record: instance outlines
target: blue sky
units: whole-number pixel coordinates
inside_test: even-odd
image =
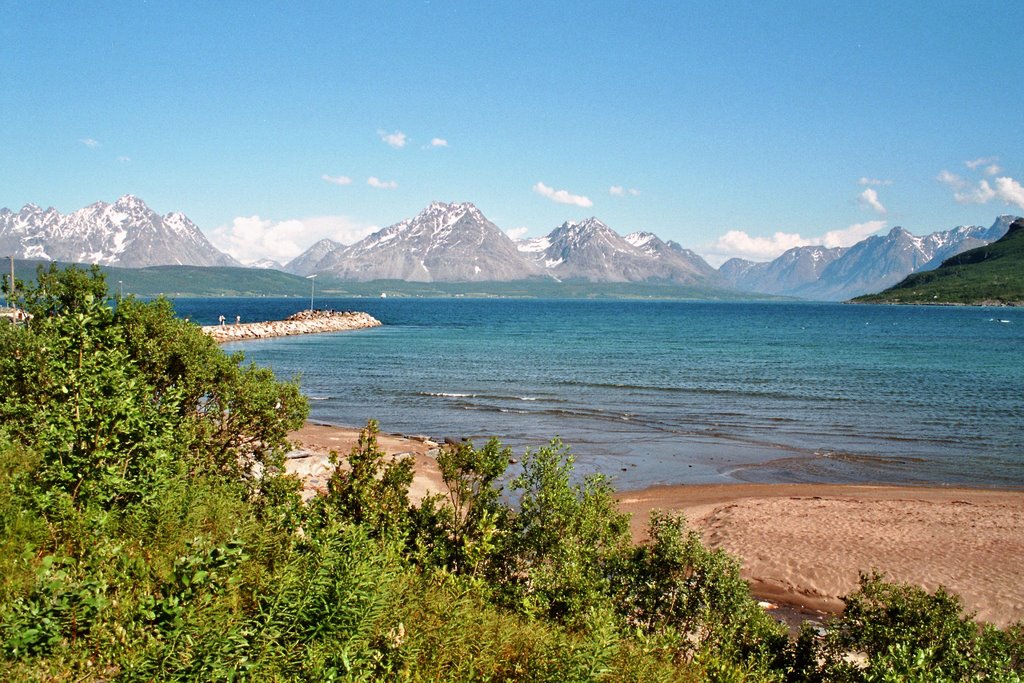
[[[15,209],[30,202],[67,212],[131,192],[161,213],[182,210],[218,245],[246,261],[267,255],[285,261],[323,236],[347,242],[415,214],[432,201],[473,201],[496,225],[516,236],[541,236],[566,220],[596,216],[621,233],[645,229],[694,249],[716,264],[732,254],[764,261],[799,243],[845,244],[900,224],[918,235],[963,224],[989,224],[1001,213],[1024,214],[1024,61],[1019,54],[1024,2],[748,3],[476,2],[152,3],[0,2],[0,205]]]

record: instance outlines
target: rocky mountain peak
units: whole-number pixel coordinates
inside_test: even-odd
[[[18,215],[0,212],[0,250],[20,258],[134,267],[164,265],[239,266],[235,260],[213,247],[194,224],[183,213],[175,212],[161,219],[141,198],[129,194],[121,197],[111,204],[99,201],[65,216],[51,207],[43,212],[34,204],[26,205]]]

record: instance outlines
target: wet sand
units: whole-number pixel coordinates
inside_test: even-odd
[[[645,540],[650,510],[681,510],[710,547],[723,549],[740,559],[743,575],[757,598],[813,611],[836,612],[842,609],[841,597],[857,589],[859,573],[879,569],[890,580],[911,583],[932,591],[941,585],[958,596],[978,618],[1001,626],[1024,619],[1024,491],[824,484],[717,484],[661,486],[618,494],[621,508],[632,515],[632,534],[637,543]],[[305,457],[289,459],[288,469],[304,478],[308,496],[324,486],[329,475],[328,450],[347,455],[358,440],[359,430],[308,424],[291,436]],[[414,458],[416,475],[410,494],[414,500],[446,490],[431,452],[438,445],[425,439],[381,435],[378,443],[387,454]]]

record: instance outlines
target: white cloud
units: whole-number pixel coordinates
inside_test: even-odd
[[[752,236],[745,231],[737,230],[728,231],[703,249],[702,253],[712,265],[717,266],[730,258],[737,257],[758,262],[773,260],[789,249],[802,246],[819,245],[830,248],[851,246],[886,227],[886,221],[876,220],[852,225],[846,228],[827,232],[819,236],[806,238],[797,233],[777,232],[768,237]]]
[[[315,242],[324,238],[329,238],[344,244],[350,244],[376,231],[377,227],[356,221],[346,216],[324,216],[278,221],[263,219],[258,216],[235,217],[230,225],[222,225],[212,230],[209,236],[212,243],[243,263],[251,263],[264,258],[271,258],[283,264],[299,255]]]
[[[83,138],[78,141],[85,146],[93,149],[97,148],[101,146],[100,142],[92,138]]]
[[[628,189],[622,186],[614,185],[609,188],[609,194],[613,196],[622,197],[626,196],[627,194],[631,196],[639,196],[640,191],[634,188],[630,188]]]
[[[326,182],[336,185],[343,186],[349,185],[353,182],[351,178],[347,176],[331,176],[327,174],[321,175],[321,179]]]
[[[510,238],[514,240],[518,240],[524,238],[527,234],[529,230],[527,227],[518,227],[509,229],[505,230],[505,232]]]
[[[723,262],[729,258],[737,257],[755,261],[769,261],[791,248],[808,244],[808,241],[796,233],[775,232],[771,237],[763,237],[751,236],[746,231],[732,230],[727,232],[705,248],[705,253],[719,257]]]
[[[982,179],[973,184],[957,175],[944,170],[936,177],[938,181],[954,191],[954,199],[960,204],[984,204],[997,199],[1016,206],[1024,211],[1024,187],[1014,178],[1006,176],[995,177],[990,184],[988,179]],[[986,176],[997,176],[1004,170],[996,163],[999,157],[985,157],[963,162],[967,167],[973,170],[981,169]]]
[[[999,158],[995,156],[991,157],[984,157],[966,161],[964,163],[966,167],[972,170],[975,170],[983,166],[987,166],[998,162]]]
[[[398,187],[397,181],[383,181],[374,176],[370,176],[367,180],[367,184],[372,187],[380,189],[394,189]]]
[[[893,181],[889,179],[882,179],[870,178],[865,176],[858,179],[858,184],[864,186],[888,186],[893,184]]]
[[[980,180],[976,186],[968,188],[966,186],[954,193],[954,197],[957,202],[963,204],[984,204],[996,197],[996,193],[990,186],[986,180]]]
[[[942,170],[936,178],[939,182],[953,189],[958,190],[966,187],[967,183],[964,179],[957,175],[946,170]]]
[[[532,190],[536,193],[558,203],[574,205],[586,208],[592,206],[593,202],[585,196],[572,194],[565,190],[556,190],[547,186],[540,181],[533,186]]]
[[[819,244],[828,248],[852,246],[885,228],[887,224],[884,220],[874,220],[852,225],[844,229],[827,232],[820,237],[811,239],[810,244]]]
[[[1014,204],[1022,210],[1024,210],[1024,187],[1018,182],[1012,178],[1008,177],[999,177],[994,180],[996,187],[995,191],[997,196],[1004,201],[1009,203]]]
[[[978,182],[976,186],[960,189],[954,193],[954,197],[957,202],[963,204],[985,204],[993,200],[998,199],[1024,209],[1024,188],[1017,180],[1004,176],[993,179],[994,188],[984,179]]]
[[[407,143],[408,139],[406,134],[400,131],[389,133],[383,130],[378,130],[378,134],[382,141],[394,148],[399,149],[404,147]]]
[[[859,196],[859,203],[870,208],[876,212],[883,215],[887,213],[887,208],[879,201],[877,191],[871,187],[867,187]]]
[[[445,139],[434,137],[430,143],[430,147],[434,148],[441,147],[448,147],[448,141]]]

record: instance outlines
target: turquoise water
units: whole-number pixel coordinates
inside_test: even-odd
[[[317,308],[365,310],[385,322],[382,328],[353,332],[272,339],[225,345],[285,377],[297,376],[311,399],[313,420],[340,425],[361,425],[374,417],[384,431],[481,440],[494,435],[517,450],[542,445],[556,435],[572,446],[580,471],[609,473],[624,490],[658,483],[811,481],[950,484],[1024,488],[1024,313],[1015,309],[632,301],[424,299],[317,299]],[[277,319],[309,306],[299,299],[178,300],[177,314],[212,324],[220,314],[245,321]]]

